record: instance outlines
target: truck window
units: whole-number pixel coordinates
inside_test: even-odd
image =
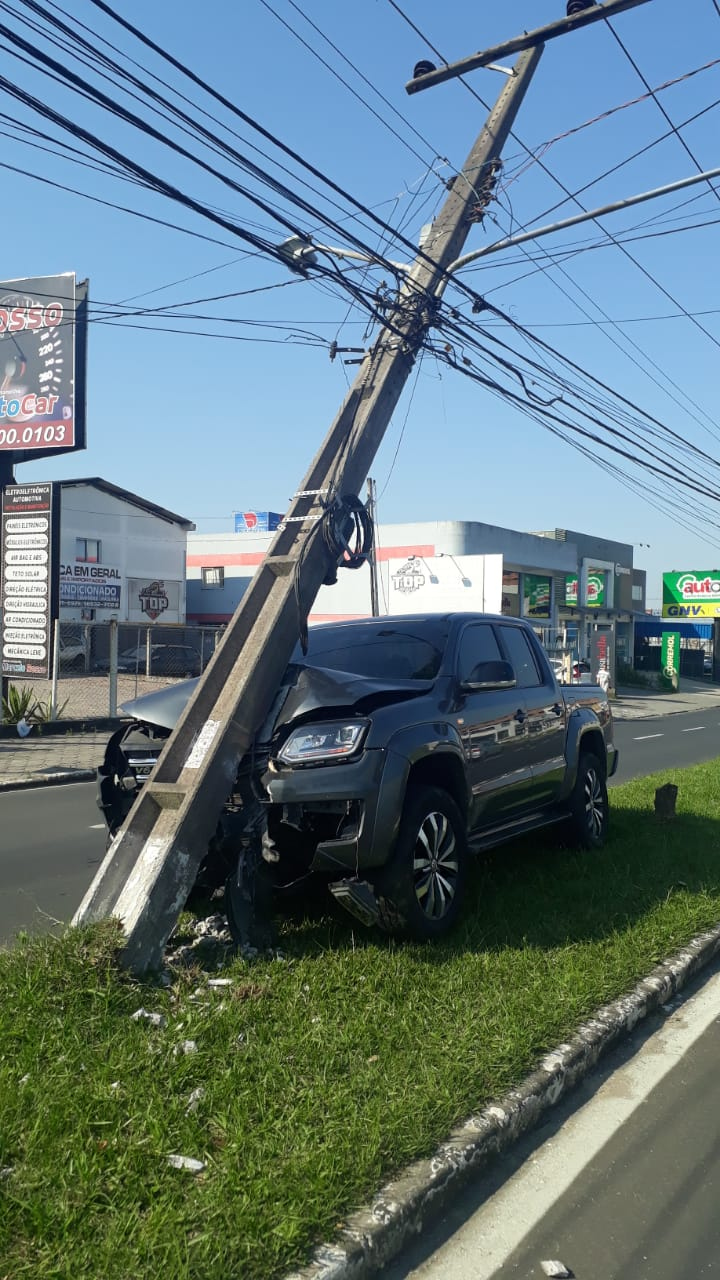
[[[489,661],[503,661],[503,656],[501,652],[492,625],[485,623],[468,625],[462,633],[459,644],[458,657],[458,677],[461,682],[468,679],[474,669],[479,663]]]
[[[532,648],[527,636],[519,627],[502,626],[499,628],[503,646],[507,654],[507,659],[511,664],[515,672],[517,688],[529,688],[538,687],[543,683]]]

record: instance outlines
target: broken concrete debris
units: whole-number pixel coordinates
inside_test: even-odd
[[[164,1028],[167,1024],[167,1020],[165,1016],[156,1012],[151,1012],[142,1007],[131,1015],[133,1021],[139,1022],[144,1020],[149,1022],[153,1026],[159,1028]]]

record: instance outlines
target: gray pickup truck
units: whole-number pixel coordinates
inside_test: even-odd
[[[531,627],[519,619],[466,613],[364,619],[310,629],[308,654],[295,653],[254,751],[255,786],[266,811],[266,848],[279,887],[312,873],[324,879],[337,899],[360,919],[399,934],[424,939],[440,936],[451,928],[461,910],[470,855],[549,824],[562,824],[570,841],[592,850],[604,843],[608,820],[607,778],[618,768],[608,697],[595,686],[561,687]],[[99,777],[99,801],[111,834],[120,826],[196,682],[189,681],[138,700],[124,708],[134,721],[111,738]],[[227,877],[228,895],[232,897],[232,825],[221,822],[215,850],[210,850],[203,874]],[[230,796],[227,812],[239,807]]]

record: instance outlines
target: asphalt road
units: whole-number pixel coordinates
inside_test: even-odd
[[[0,941],[7,941],[21,929],[48,930],[54,920],[67,921],[72,916],[104,855],[105,827],[95,803],[95,783],[82,783],[3,793],[0,797]]]
[[[661,770],[704,762],[720,755],[720,708],[714,708],[707,711],[677,714],[655,719],[615,722],[615,739],[620,752],[618,772],[612,782],[617,784]]]
[[[492,1174],[459,1198],[447,1218],[383,1273],[387,1280],[544,1280],[543,1262],[559,1261],[576,1280],[688,1280],[717,1274],[720,1253],[720,1218],[718,1214],[720,1117],[720,978],[716,973],[693,995],[678,1002],[665,1021],[657,1017],[581,1085],[579,1089],[538,1132],[526,1140]]]
[[[50,928],[53,918],[65,922],[73,915],[104,853],[105,831],[95,804],[95,783],[89,783],[0,794],[0,941],[9,940],[18,930]],[[720,708],[706,713],[681,714],[651,720],[618,722],[615,727],[621,762],[614,783],[670,767],[681,767],[720,755]]]

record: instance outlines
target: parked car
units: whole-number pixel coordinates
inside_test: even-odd
[[[705,654],[703,660],[703,670],[704,674],[713,674],[713,660],[711,655]]]
[[[577,660],[572,662],[571,667],[571,683],[576,684],[593,684],[591,668],[590,664],[584,660]],[[565,677],[565,669],[562,660],[552,660],[553,671],[559,683],[563,684]]]
[[[465,894],[469,855],[538,828],[558,823],[582,848],[601,848],[609,822],[606,780],[618,767],[609,700],[599,689],[561,688],[531,627],[521,620],[475,614],[372,618],[312,628],[306,656],[297,650],[275,698],[274,709],[248,758],[240,763],[237,782],[201,870],[205,883],[225,877],[228,918],[233,929],[243,810],[238,800],[253,761],[255,783],[266,800],[267,838],[279,889],[311,873],[322,873],[335,897],[365,923],[376,923],[388,931],[424,939],[442,936],[456,920]],[[146,696],[122,707],[134,722],[111,737],[99,774],[98,801],[112,835],[121,825],[196,685],[190,682]]]
[[[59,641],[59,668],[60,672],[71,670],[79,670],[85,666],[86,648],[81,629],[65,630],[61,627]]]
[[[189,645],[177,644],[151,644],[149,650],[146,644],[141,644],[124,650],[118,657],[117,667],[118,673],[158,676],[169,676],[188,677],[199,676],[201,672],[201,657],[198,651]],[[96,671],[110,671],[110,658],[102,658],[96,664]]]

